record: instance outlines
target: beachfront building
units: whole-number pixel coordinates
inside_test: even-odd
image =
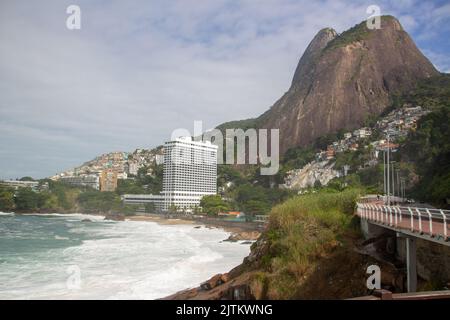
[[[164,201],[164,199],[162,195],[143,194],[125,194],[121,196],[121,198],[124,203],[124,204],[131,205],[144,205],[149,203],[153,203],[155,207],[156,210],[161,211],[163,207]]]
[[[162,210],[165,211],[174,210],[191,211],[200,205],[201,198],[206,195],[215,195],[217,192],[217,151],[218,147],[210,142],[194,141],[189,137],[182,137],[166,143],[164,149],[164,163],[163,188],[162,195],[164,199]]]
[[[215,195],[217,192],[217,151],[218,147],[210,142],[194,141],[189,137],[182,137],[165,143],[164,149],[163,168],[163,189],[160,195],[128,194],[122,196],[122,200],[127,204],[143,205],[149,203],[153,203],[155,207],[156,211],[171,212],[178,211],[189,212],[193,212],[196,207],[200,207],[200,202],[203,196],[208,195]]]
[[[81,176],[64,176],[58,179],[60,181],[66,184],[78,187],[90,187],[94,189],[99,190],[100,186],[99,177],[96,175],[85,175]]]

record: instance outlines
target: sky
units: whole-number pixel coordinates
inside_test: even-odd
[[[74,167],[103,153],[114,151],[132,151],[137,148],[152,148],[169,140],[173,129],[184,128],[193,131],[194,120],[201,120],[205,130],[227,121],[256,117],[268,109],[289,87],[298,61],[309,42],[321,28],[332,27],[339,33],[369,17],[366,10],[369,5],[379,5],[382,14],[391,14],[397,17],[422,51],[441,72],[450,72],[450,1],[366,1],[228,0],[148,0],[144,1],[42,0],[38,1],[0,0],[0,179],[19,178],[23,176],[43,178]],[[66,27],[68,5],[78,5],[81,10],[81,30],[71,30]]]

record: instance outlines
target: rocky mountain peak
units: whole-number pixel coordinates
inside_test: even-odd
[[[323,135],[343,129],[350,130],[360,127],[368,116],[380,114],[391,103],[393,94],[397,94],[413,88],[419,80],[433,76],[439,73],[425,56],[419,50],[396,18],[384,15],[381,19],[381,29],[368,30],[366,20],[340,34],[329,28],[321,29],[307,47],[297,66],[290,89],[266,112],[256,120],[261,128],[280,128],[280,148],[282,153],[292,147],[310,144],[315,139]]]
[[[331,28],[324,28],[319,31],[310,43],[306,49],[299,62],[294,75],[292,82],[292,86],[310,76],[316,60],[320,54],[327,44],[337,36],[337,32]]]

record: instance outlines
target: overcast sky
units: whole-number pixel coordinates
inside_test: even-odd
[[[450,71],[450,4],[446,1],[397,1],[393,3],[381,1],[308,1],[278,0],[270,1],[182,0],[140,1],[46,0],[34,1],[0,0],[0,178],[16,178],[28,175],[38,178],[46,177],[80,164],[102,153],[113,151],[131,151],[138,147],[151,148],[169,139],[172,131],[177,128],[193,129],[193,120],[203,120],[205,130],[226,121],[258,116],[265,111],[288,89],[298,60],[311,39],[322,27],[331,27],[340,32],[367,18],[366,8],[372,4],[379,5],[382,14],[396,15],[421,49],[440,71]],[[66,29],[66,9],[71,3],[81,7],[81,30]]]

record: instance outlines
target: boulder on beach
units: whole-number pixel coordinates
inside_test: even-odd
[[[259,238],[260,234],[260,232],[256,231],[252,231],[246,232],[248,231],[241,231],[243,232],[239,232],[231,234],[225,241],[235,242],[244,240],[249,241],[257,240]]]
[[[121,221],[125,221],[125,217],[124,215],[116,214],[108,214],[110,215],[106,215],[104,219],[105,220]]]

